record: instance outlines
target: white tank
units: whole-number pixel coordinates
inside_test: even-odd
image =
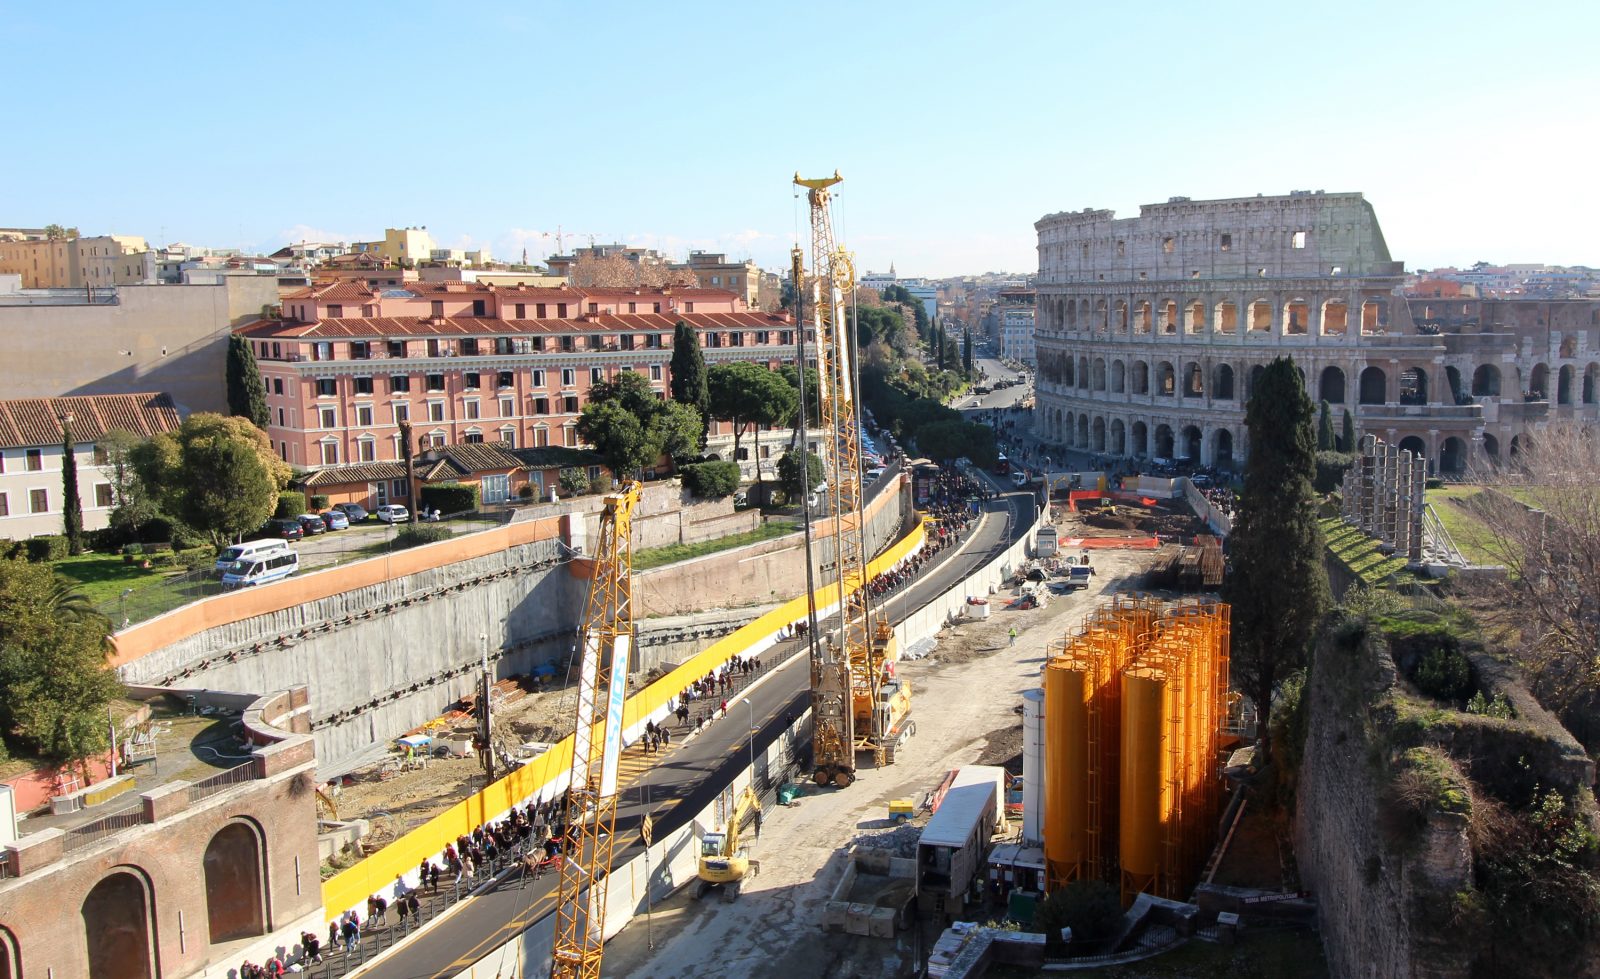
[[[1045,776],[1044,757],[1044,692],[1038,688],[1023,692],[1023,840],[1027,845],[1040,846],[1043,841],[1043,788]]]

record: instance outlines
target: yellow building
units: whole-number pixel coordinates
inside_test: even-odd
[[[435,245],[425,227],[409,227],[401,229],[385,229],[384,240],[379,253],[389,261],[417,266],[430,262]]]
[[[89,237],[47,239],[0,240],[0,274],[20,274],[23,288],[61,288],[104,287],[155,282],[154,256],[142,236],[105,235]]]

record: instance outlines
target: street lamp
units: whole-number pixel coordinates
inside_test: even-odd
[[[119,609],[121,620],[121,628],[127,628],[130,623],[126,613],[126,598],[135,590],[130,587],[123,590],[119,597]]]
[[[755,738],[757,730],[754,722],[752,697],[746,696],[742,702],[748,709],[750,732],[750,763],[751,775],[750,775],[752,791],[754,790],[755,776]]]

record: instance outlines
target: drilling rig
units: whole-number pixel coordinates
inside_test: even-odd
[[[910,707],[909,685],[892,681],[888,674],[897,653],[887,621],[876,621],[866,586],[867,559],[859,419],[857,358],[846,321],[845,301],[853,294],[855,279],[851,257],[834,243],[829,189],[843,180],[837,172],[831,178],[805,179],[795,174],[794,185],[806,188],[810,214],[812,275],[804,277],[802,249],[795,248],[792,258],[796,297],[809,297],[816,340],[820,426],[825,434],[824,466],[830,488],[827,511],[832,526],[836,577],[819,595],[838,609],[840,626],[836,636],[816,636],[811,655],[814,766],[813,779],[819,785],[849,786],[855,779],[857,751],[872,751],[876,765],[885,764],[890,740],[897,740]]]
[[[612,863],[617,799],[617,778],[629,662],[634,633],[631,587],[631,515],[641,496],[641,484],[629,480],[618,492],[605,496],[593,569],[580,638],[581,660],[566,820],[573,849],[562,862],[556,909],[555,940],[550,974],[553,979],[599,979],[603,949],[607,891]]]

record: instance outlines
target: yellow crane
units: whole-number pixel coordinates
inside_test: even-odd
[[[724,902],[731,902],[737,898],[742,881],[751,872],[752,864],[747,849],[741,845],[742,823],[749,813],[759,805],[758,800],[751,788],[746,787],[737,800],[722,832],[706,832],[701,839],[701,848],[692,898],[699,901],[710,889],[720,888]]]
[[[632,480],[605,497],[580,639],[581,659],[566,821],[573,849],[562,863],[556,910],[555,940],[550,973],[552,979],[599,979],[603,949],[607,890],[612,863],[617,796],[618,759],[622,745],[622,721],[634,628],[631,588],[631,515],[641,495],[641,484]]]
[[[877,764],[885,764],[887,743],[902,736],[901,723],[910,708],[910,685],[897,683],[890,697],[885,697],[888,664],[894,659],[894,647],[875,626],[866,583],[867,564],[856,358],[846,321],[845,303],[856,285],[850,253],[836,246],[831,222],[830,189],[843,180],[837,171],[831,178],[804,179],[796,172],[793,184],[806,188],[810,214],[812,275],[804,278],[802,250],[795,248],[792,258],[797,297],[809,297],[816,340],[820,424],[826,436],[824,464],[830,490],[827,509],[832,525],[836,571],[833,588],[822,591],[840,611],[838,644],[819,637],[811,655],[814,736],[814,782],[845,787],[855,781],[856,751],[872,750]]]

